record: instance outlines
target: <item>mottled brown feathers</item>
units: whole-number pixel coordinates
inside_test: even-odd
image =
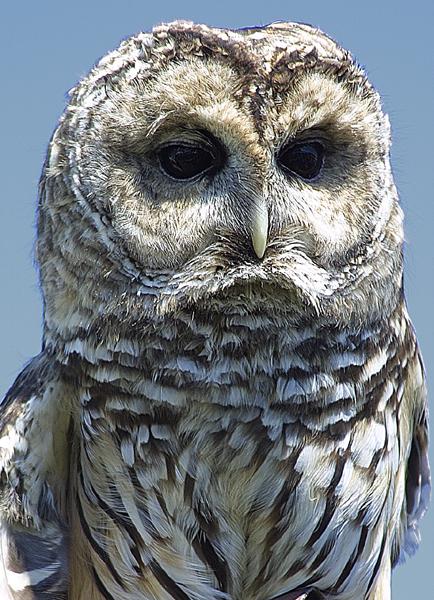
[[[390,568],[418,546],[418,524],[428,504],[429,482],[426,394],[421,358],[405,305],[402,284],[402,216],[389,162],[390,131],[377,94],[349,53],[316,28],[287,22],[233,31],[178,21],[132,37],[102,59],[71,92],[70,100],[50,143],[40,185],[37,251],[44,305],[43,351],[23,371],[4,400],[0,423],[0,507],[4,574],[0,578],[0,597],[16,600],[305,600],[390,600]]]

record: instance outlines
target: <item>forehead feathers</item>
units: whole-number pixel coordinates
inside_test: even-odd
[[[234,95],[243,104],[249,103],[251,112],[260,118],[261,104],[269,99],[280,101],[278,97],[291,90],[300,71],[320,72],[345,86],[347,90],[363,98],[368,98],[379,107],[378,98],[360,67],[354,62],[349,52],[343,49],[333,40],[317,29],[307,25],[292,23],[275,23],[261,28],[234,30],[212,28],[184,21],[178,21],[156,27],[149,33],[141,33],[124,41],[118,49],[106,55],[80,84],[72,90],[73,102],[87,108],[94,107],[105,99],[110,89],[134,84],[147,79],[151,82],[166,69],[191,61],[206,63],[208,79],[204,78],[197,90],[199,94],[207,80],[215,93],[219,94],[219,85],[210,78],[210,57],[216,69],[216,80],[218,80],[218,65],[232,72],[237,81]]]

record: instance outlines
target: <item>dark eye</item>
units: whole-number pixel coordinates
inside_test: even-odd
[[[323,165],[324,159],[324,146],[319,142],[313,141],[311,142],[302,142],[290,145],[283,148],[278,157],[278,163],[284,170],[296,175],[306,180],[312,180],[318,175]]]
[[[215,171],[221,166],[221,158],[218,152],[198,145],[184,144],[183,143],[166,145],[159,150],[157,154],[161,167],[166,174],[175,179],[182,180],[186,180],[191,179],[199,175]]]

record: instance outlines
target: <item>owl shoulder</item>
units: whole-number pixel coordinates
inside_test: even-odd
[[[66,599],[67,579],[67,537],[66,506],[69,463],[71,409],[68,389],[59,377],[58,368],[51,358],[42,352],[30,362],[19,375],[0,406],[0,512],[1,554],[0,585],[1,598],[21,599],[37,597]]]

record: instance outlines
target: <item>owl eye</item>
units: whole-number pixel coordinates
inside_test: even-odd
[[[214,152],[214,149],[205,147],[198,145],[192,145],[184,143],[173,143],[160,148],[157,154],[162,170],[169,176],[178,180],[187,180],[206,173],[217,170],[221,165],[221,158],[218,152]]]
[[[296,175],[306,180],[312,180],[319,174],[324,162],[324,146],[319,142],[313,141],[311,142],[301,142],[284,147],[278,156],[278,162],[283,170]]]

